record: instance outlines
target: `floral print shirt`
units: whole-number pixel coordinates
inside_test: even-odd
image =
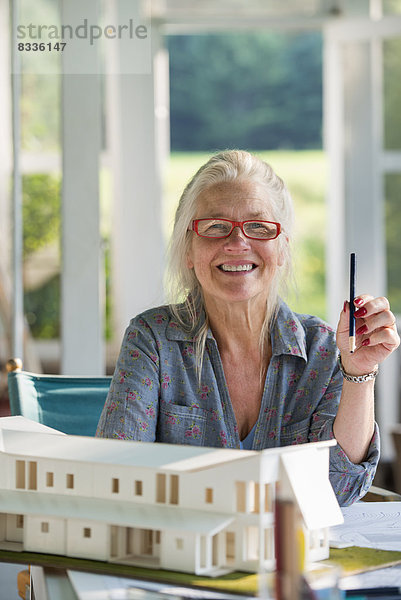
[[[167,305],[149,310],[132,319],[126,331],[108,396],[98,425],[97,436],[143,441],[239,448],[240,439],[217,344],[210,329],[207,336],[200,383],[195,369],[194,340],[177,323]],[[334,331],[325,323],[316,317],[294,313],[282,301],[271,331],[272,357],[268,367],[261,404],[252,446],[253,450],[332,439],[334,421],[341,395],[342,377],[337,364],[337,350]],[[379,434],[376,426],[366,460],[360,464],[353,464],[339,445],[330,449],[330,481],[341,505],[347,505],[363,496],[371,485],[379,458]]]

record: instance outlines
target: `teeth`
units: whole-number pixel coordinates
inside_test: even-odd
[[[229,265],[224,264],[222,265],[221,266],[222,270],[227,271],[249,271],[253,268],[253,264],[237,265]]]

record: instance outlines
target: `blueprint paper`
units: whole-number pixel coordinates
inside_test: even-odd
[[[359,502],[351,506],[342,508],[344,519],[344,523],[330,528],[329,535],[329,540],[341,544],[345,544],[376,549],[401,551],[401,502]]]
[[[341,589],[347,589],[345,590],[355,589],[395,587],[401,587],[401,565],[370,571],[356,575],[344,577],[341,579],[340,584]]]

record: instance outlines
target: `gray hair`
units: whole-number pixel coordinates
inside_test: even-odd
[[[279,290],[286,290],[288,282],[292,278],[291,253],[287,238],[291,237],[293,217],[293,209],[291,197],[282,179],[277,175],[269,164],[249,152],[238,150],[227,150],[212,156],[195,174],[184,189],[176,211],[174,226],[170,242],[167,278],[167,286],[171,310],[180,325],[189,333],[196,337],[195,349],[198,377],[200,378],[207,333],[209,325],[207,315],[203,325],[200,320],[204,306],[202,289],[193,269],[187,267],[187,258],[190,248],[192,235],[187,229],[196,215],[198,199],[204,191],[218,184],[239,181],[247,181],[261,184],[268,193],[269,208],[271,212],[271,219],[281,223],[283,234],[278,237],[279,250],[283,259],[283,265],[277,269],[271,282],[264,321],[260,334],[260,346],[263,353],[269,331],[277,311],[279,300]]]

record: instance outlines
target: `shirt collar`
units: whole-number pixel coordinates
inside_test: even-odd
[[[278,312],[274,321],[271,335],[272,351],[273,355],[285,354],[299,357],[307,360],[305,333],[302,325],[298,317],[284,302],[280,302]],[[174,341],[186,341],[193,342],[196,338],[196,334],[194,335],[184,330],[173,315],[166,326],[166,339]],[[205,313],[203,309],[200,316],[199,327],[205,322]],[[215,339],[209,327],[207,335],[207,339]]]
[[[173,315],[170,318],[166,328],[166,337],[168,340],[179,341],[189,341],[194,342],[196,339],[196,331],[195,334],[186,331]],[[200,319],[198,324],[197,331],[205,323],[206,315],[204,309],[201,309]],[[207,335],[207,338],[211,338],[214,339],[211,331],[209,327]]]
[[[295,356],[302,358],[306,361],[307,357],[305,332],[297,314],[292,312],[290,308],[282,301],[279,306],[278,312],[274,322],[271,335],[272,351],[273,355],[285,354]]]

